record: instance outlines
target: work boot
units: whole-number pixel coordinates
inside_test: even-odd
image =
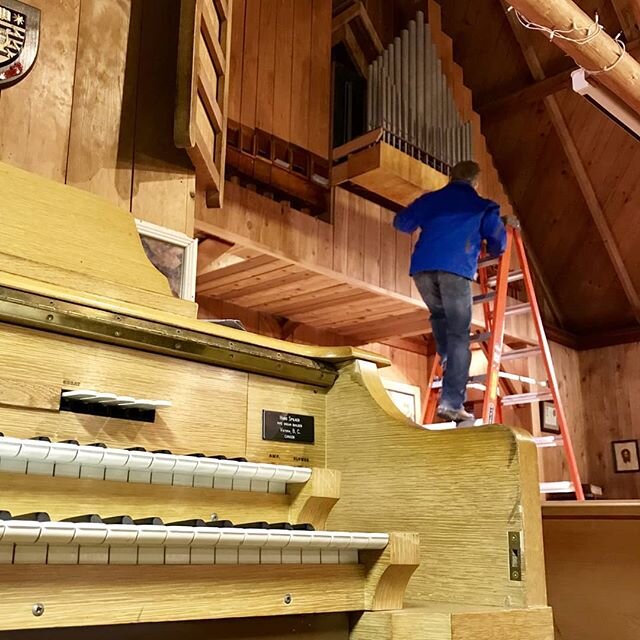
[[[449,422],[454,422],[458,423],[474,421],[475,420],[475,416],[467,411],[462,407],[458,409],[452,409],[441,404],[438,408],[437,413],[438,417]]]

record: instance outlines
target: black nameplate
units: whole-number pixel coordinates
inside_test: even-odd
[[[314,444],[315,438],[314,417],[305,415],[294,414],[263,410],[263,440],[270,441],[283,442],[299,444]]]

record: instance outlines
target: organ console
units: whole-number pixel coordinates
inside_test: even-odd
[[[441,432],[426,431],[402,416],[384,390],[377,370],[388,364],[383,358],[356,349],[311,347],[278,341],[196,319],[194,304],[171,297],[166,281],[146,259],[130,215],[88,194],[0,164],[3,219],[0,228],[0,582],[0,632],[32,630],[35,638],[106,638],[117,624],[119,638],[143,623],[171,623],[153,627],[155,639],[208,633],[214,637],[255,637],[256,624],[280,638],[297,636],[301,626],[283,624],[281,616],[302,616],[307,638],[550,639],[554,633],[546,601],[535,444],[526,434],[501,426]],[[313,632],[319,620],[331,625],[330,632]]]

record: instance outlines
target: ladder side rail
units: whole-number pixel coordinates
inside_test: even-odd
[[[507,302],[508,278],[513,245],[514,229],[510,227],[507,230],[507,242],[505,251],[499,262],[495,303],[493,317],[493,329],[489,344],[489,357],[485,397],[483,407],[483,419],[486,424],[492,424],[496,422],[497,415],[498,391],[499,376],[501,364],[501,357],[504,346],[505,314]]]
[[[532,316],[542,353],[542,358],[554,403],[561,434],[563,439],[570,476],[573,483],[577,500],[581,501],[585,499],[576,458],[568,429],[566,417],[560,395],[558,382],[551,355],[549,344],[544,329],[531,274],[522,238],[519,233],[512,231],[515,238],[516,247],[524,277],[525,286],[532,310]]]
[[[434,424],[437,408],[439,395],[438,390],[432,388],[437,376],[442,376],[441,361],[440,355],[436,352],[429,377],[427,389],[427,400],[424,414],[422,424]]]

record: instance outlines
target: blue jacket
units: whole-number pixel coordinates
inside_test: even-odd
[[[482,241],[486,239],[489,255],[500,256],[506,248],[506,231],[499,214],[500,210],[497,203],[480,197],[472,186],[465,182],[452,182],[441,190],[424,194],[408,207],[396,215],[393,226],[401,232],[411,233],[420,228],[420,237],[415,247],[411,263],[411,275],[424,271],[445,271],[470,279],[476,276]]]

